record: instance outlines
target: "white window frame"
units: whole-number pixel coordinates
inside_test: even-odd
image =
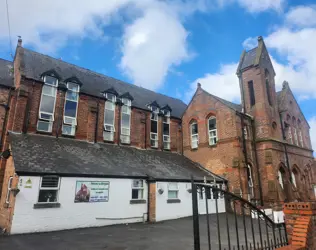
[[[292,134],[291,127],[288,127],[288,137],[289,139],[291,144],[293,144],[293,139]]]
[[[115,118],[116,100],[116,96],[113,94],[111,94],[112,98],[111,101],[109,97],[110,97],[108,93],[105,94],[105,95],[107,99],[105,102],[104,111],[104,124],[103,139],[107,141],[114,141],[115,127]],[[106,123],[105,122],[106,113],[107,109],[109,111],[113,111],[113,122],[112,124]],[[108,102],[112,103],[112,105],[113,109],[109,109],[106,107],[106,103]],[[106,137],[106,135],[108,135],[111,137]]]
[[[304,143],[301,129],[299,131],[299,140],[302,147],[304,147]]]
[[[191,148],[194,149],[198,148],[199,141],[198,128],[198,123],[195,121],[191,123],[190,126],[191,142]],[[195,134],[193,134],[193,128],[192,130],[194,124],[196,124],[197,128],[197,133]],[[194,143],[196,143],[196,147],[195,145]]]
[[[282,188],[283,190],[284,188],[284,183],[283,176],[280,170],[278,170],[278,179],[279,183]]]
[[[129,144],[131,140],[130,141],[131,125],[131,100],[126,98],[122,98],[122,101],[123,105],[121,108],[121,133],[120,137],[121,143],[125,143]],[[128,127],[123,127],[123,114],[128,115],[129,115],[129,123]],[[123,107],[125,107],[127,108],[127,112],[125,112],[123,111]]]
[[[171,142],[170,137],[170,111],[167,111],[164,116],[165,116],[166,120],[167,121],[163,120],[163,124],[168,124],[168,127],[169,135],[164,135],[163,133],[163,143],[164,149],[170,150],[170,146]]]
[[[56,88],[55,95],[55,96],[44,94],[42,89],[40,105],[39,110],[39,116],[37,124],[37,131],[46,132],[50,133],[51,131],[52,133],[52,128],[53,126],[55,109],[56,105],[57,93],[58,79],[54,77],[50,76],[48,77],[51,77],[55,79],[56,81],[55,85],[47,84],[46,81],[46,77],[48,76],[44,76],[44,85],[50,86],[51,87]],[[43,96],[47,96],[54,97],[54,104],[53,113],[45,112],[41,111]],[[40,130],[38,125],[40,122],[44,122],[49,123],[49,129],[48,131],[42,130]],[[46,119],[42,118],[41,114],[51,115],[51,119]]]
[[[59,201],[59,195],[61,179],[59,176],[42,176],[40,180],[39,190],[38,195],[37,203],[42,203],[40,204],[46,203],[44,204],[48,203],[50,204],[53,203],[58,203]],[[57,192],[56,201],[52,202],[41,202],[39,201],[40,193],[41,190],[57,190]],[[58,186],[56,187],[42,187],[42,182],[44,177],[58,177]]]
[[[8,204],[9,204],[10,200],[10,198],[12,187],[13,177],[11,176],[8,181],[7,191],[5,203]]]
[[[209,145],[212,146],[212,145],[216,145],[218,140],[217,132],[217,120],[215,116],[212,116],[208,118],[208,125],[207,123],[208,129],[209,141]],[[216,128],[216,129],[210,129],[209,126],[209,121],[211,120],[215,120]],[[215,132],[215,136],[211,134],[213,133]],[[214,143],[213,139],[214,140],[215,138],[216,142]]]
[[[144,190],[145,186],[144,188],[145,183],[144,180],[140,179],[134,179],[136,180],[132,180],[132,186],[131,199],[134,200],[143,200],[144,198]],[[135,199],[135,198],[132,197],[132,193],[134,189],[135,190],[141,191],[141,198],[139,198],[139,197]],[[141,187],[135,187],[134,185],[134,181],[140,181],[142,183]]]
[[[78,87],[76,91],[70,90],[66,90],[69,91],[77,93],[77,101],[71,100],[68,101],[76,102],[76,113],[75,118],[73,117],[65,116],[65,114],[63,118],[62,133],[65,134],[63,129],[64,129],[65,126],[69,126],[72,127],[72,133],[69,135],[75,135],[76,128],[77,124],[77,116],[78,110],[79,96],[80,88],[79,84],[71,82],[68,82],[67,84],[67,88],[69,88],[69,84],[73,84],[78,86],[76,87]],[[64,115],[65,113],[66,103],[68,99],[67,98],[67,94],[66,92],[65,98],[64,109]],[[67,118],[75,121],[71,123],[66,122]]]
[[[179,183],[177,183],[171,182],[173,183],[168,183],[168,199],[170,200],[175,199],[179,199]],[[176,198],[170,198],[169,195],[169,191],[176,192]],[[169,184],[177,184],[175,185],[178,187],[174,188],[169,187],[172,186]]]
[[[151,121],[156,121],[157,125],[157,133],[151,132],[150,133],[150,139],[151,147],[154,148],[158,148],[158,127],[159,117],[158,119],[159,108],[155,107],[151,107],[152,111],[151,118],[150,116]],[[153,119],[152,113],[153,115],[154,113],[154,118],[155,118],[157,119]],[[155,144],[154,145],[154,146],[151,145]],[[151,129],[152,131],[152,128]]]

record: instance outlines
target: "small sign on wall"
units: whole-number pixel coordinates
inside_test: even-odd
[[[25,184],[24,188],[32,188],[32,182],[30,178],[25,182]]]
[[[77,181],[76,184],[75,203],[88,202],[108,202],[109,198],[109,182],[107,181]]]

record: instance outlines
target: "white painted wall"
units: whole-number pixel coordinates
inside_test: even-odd
[[[60,208],[33,209],[33,205],[37,202],[39,191],[40,181],[40,177],[31,177],[23,176],[19,178],[24,183],[30,178],[32,182],[32,188],[25,188],[24,185],[20,186],[20,193],[16,196],[16,200],[11,232],[11,234],[29,233],[69,229],[85,227],[105,226],[106,225],[137,222],[143,222],[143,216],[147,217],[147,204],[130,204],[132,180],[128,179],[72,178],[61,178],[59,197]],[[76,182],[77,181],[110,181],[109,194],[109,202],[82,203],[74,203]],[[144,199],[147,199],[147,183],[144,192]]]
[[[160,221],[180,218],[183,217],[192,216],[192,194],[186,191],[191,188],[191,183],[178,183],[179,187],[178,198],[182,201],[179,203],[167,203],[168,197],[168,182],[157,182],[156,187],[157,192],[156,197],[156,221]],[[199,214],[206,214],[205,201],[205,195],[203,200],[199,198]],[[209,199],[208,201],[209,209],[209,213],[215,213],[216,210],[215,205],[215,199]],[[225,203],[224,199],[218,199],[218,209],[219,213],[225,212]],[[159,188],[164,190],[163,194],[159,194],[158,192]]]

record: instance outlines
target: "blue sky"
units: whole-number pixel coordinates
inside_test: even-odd
[[[296,96],[306,117],[310,122],[313,144],[316,149],[316,56],[315,46],[316,42],[316,8],[315,1],[289,0],[166,0],[96,0],[89,2],[83,0],[51,1],[23,0],[9,0],[9,9],[12,43],[15,48],[18,34],[22,36],[24,46],[98,72],[172,96],[176,97],[188,102],[196,87],[196,82],[201,82],[203,88],[214,94],[231,101],[239,102],[239,88],[235,72],[242,49],[248,49],[256,45],[257,36],[263,36],[272,58],[276,73],[276,87],[280,90],[283,80],[287,80]],[[0,0],[0,57],[10,59],[10,47],[5,0]],[[31,13],[31,18],[26,18],[24,13]]]

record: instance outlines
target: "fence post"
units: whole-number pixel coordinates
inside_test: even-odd
[[[194,246],[194,250],[200,250],[200,241],[199,224],[199,217],[198,208],[197,191],[197,187],[195,183],[194,185],[194,180],[192,175],[191,179],[192,191],[192,202],[193,220]],[[207,199],[206,200],[207,202]]]

